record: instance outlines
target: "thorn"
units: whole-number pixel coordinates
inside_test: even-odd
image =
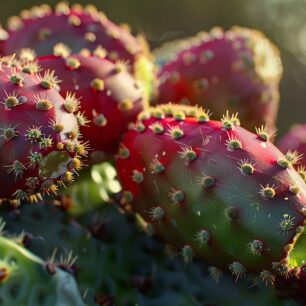
[[[243,160],[242,160],[238,162],[239,166],[239,168],[242,174],[248,176],[246,175],[250,175],[254,173],[255,169],[255,163],[253,163],[245,159]]]
[[[33,168],[40,163],[43,157],[43,155],[41,153],[37,152],[30,152],[29,156],[28,157],[29,161],[30,160],[29,164],[30,165],[28,166]]]
[[[154,134],[163,134],[164,130],[164,129],[163,125],[158,122],[156,122],[152,124],[148,127],[153,131]]]
[[[37,109],[42,111],[46,111],[50,110],[54,106],[52,102],[48,100],[44,99],[45,100],[40,100],[36,102],[36,107]]]
[[[221,119],[222,124],[222,128],[225,130],[229,130],[233,129],[234,126],[239,126],[240,124],[240,122],[238,118],[238,113],[230,115],[228,110],[226,113],[226,114],[223,115]]]
[[[58,80],[57,76],[55,76],[55,71],[46,70],[43,75],[38,75],[38,79],[39,79],[41,87],[45,89],[50,89],[57,86],[57,85],[62,81]]]
[[[65,110],[69,113],[73,113],[77,111],[79,109],[80,105],[80,100],[77,98],[76,97],[75,93],[69,92],[67,92],[66,95],[64,106]]]
[[[47,137],[42,137],[39,143],[39,148],[43,150],[45,150],[52,147],[53,145],[53,141],[51,137],[49,136]]]
[[[190,145],[189,147],[181,148],[182,149],[179,153],[181,158],[185,159],[186,162],[189,163],[193,161],[197,158],[197,154],[196,153],[192,148]]]
[[[157,159],[153,159],[152,163],[150,165],[151,173],[154,174],[159,174],[165,171],[165,166]]]
[[[222,277],[222,270],[219,269],[213,266],[209,266],[211,267],[208,267],[209,276],[217,283]]]
[[[81,64],[79,60],[75,57],[74,57],[71,56],[66,58],[65,63],[66,67],[70,69],[71,70],[76,70],[80,68]]]
[[[244,266],[240,263],[236,261],[229,265],[229,269],[232,274],[232,275],[236,277],[236,281],[238,281],[239,278],[243,278],[246,274],[247,271],[246,270]]]
[[[295,218],[290,216],[289,214],[284,214],[283,217],[282,221],[280,222],[279,226],[283,234],[285,234],[287,233],[294,228],[294,220]]]
[[[133,109],[133,103],[132,101],[128,99],[125,99],[121,101],[118,104],[118,106],[119,110],[124,111],[128,111],[132,109]]]
[[[86,126],[87,128],[88,124],[88,123],[92,122],[86,118],[84,110],[81,114],[81,112],[79,112],[75,115],[77,119],[77,121],[80,127],[81,126]]]
[[[271,272],[267,270],[262,270],[264,271],[260,272],[260,277],[266,285],[267,287],[269,284],[274,285],[275,279],[275,275],[271,273]]]
[[[23,48],[19,51],[18,58],[23,62],[31,62],[35,60],[37,55],[36,56],[36,52],[33,49],[29,48]]]
[[[28,169],[20,162],[21,161],[15,160],[12,165],[6,166],[4,167],[8,168],[7,172],[9,173],[13,173],[15,175],[15,179],[22,176],[24,171],[24,170]]]
[[[102,91],[105,89],[104,81],[102,79],[96,78],[92,80],[91,83],[91,87],[93,90],[101,92]]]
[[[133,127],[133,128],[136,132],[140,133],[144,132],[146,128],[144,124],[140,121],[138,121]]]
[[[230,135],[226,142],[227,147],[231,150],[242,149],[242,144],[240,140],[241,139],[239,139],[232,135]]]
[[[130,204],[133,200],[134,199],[133,194],[129,191],[124,191],[123,190],[122,195],[120,199],[120,203],[123,205]]]
[[[204,175],[203,175],[197,179],[198,183],[199,184],[201,185],[206,189],[213,187],[215,185],[215,181],[213,177],[208,176]]]
[[[228,219],[232,221],[237,220],[239,216],[239,212],[238,208],[234,207],[235,206],[231,206],[225,209],[225,215]]]
[[[143,173],[137,170],[133,170],[132,181],[138,184],[142,182],[143,182],[144,178]]]
[[[261,187],[260,194],[266,199],[273,199],[275,197],[276,193],[274,186],[266,185],[265,187],[261,185]]]
[[[152,221],[161,221],[164,217],[165,213],[162,207],[158,206],[155,206],[157,207],[153,207],[150,211],[149,214],[151,218]]]
[[[255,129],[256,133],[258,137],[262,140],[266,142],[270,141],[275,135],[276,134],[276,130],[269,130],[267,127],[267,126],[262,125],[262,126],[258,128],[256,126]]]
[[[188,265],[192,263],[194,255],[194,252],[190,245],[186,245],[182,248],[181,253],[181,254],[183,258],[185,264]]]
[[[184,132],[183,131],[180,127],[176,125],[177,126],[171,126],[166,134],[167,135],[171,137],[176,140],[182,138],[184,136]]]
[[[183,191],[179,190],[175,190],[174,188],[171,188],[171,192],[170,190],[169,195],[173,203],[176,204],[183,202],[185,197]]]
[[[38,142],[40,139],[42,135],[41,128],[42,127],[35,127],[33,124],[33,127],[28,129],[27,130],[25,135],[26,139],[32,142]]]
[[[107,120],[105,116],[101,113],[102,114],[96,114],[96,116],[92,119],[94,120],[92,120],[95,125],[99,127],[103,127],[107,125]]]
[[[249,250],[252,255],[261,255],[263,250],[263,243],[259,240],[254,240],[250,242],[249,242],[247,246]]]
[[[118,155],[116,155],[120,158],[124,159],[128,159],[130,156],[130,152],[128,148],[123,144],[121,143],[119,147]]]
[[[200,229],[200,231],[196,233],[195,238],[194,240],[198,242],[200,246],[201,247],[208,244],[210,240],[210,236],[207,230],[202,229],[201,231]]]

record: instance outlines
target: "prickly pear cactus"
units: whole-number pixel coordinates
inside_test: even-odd
[[[71,7],[65,2],[59,2],[54,9],[44,4],[21,12],[19,16],[13,16],[8,20],[7,31],[6,35],[2,35],[2,40],[0,44],[0,54],[7,55],[15,53],[22,54],[29,48],[33,49],[38,56],[52,54],[53,47],[59,43],[63,43],[67,45],[69,50],[75,53],[82,51],[86,53],[93,51],[97,48],[100,55],[114,62],[118,61],[127,63],[131,73],[145,85],[146,98],[149,97],[153,78],[154,70],[148,45],[142,36],[134,37],[130,32],[130,28],[126,25],[118,26],[109,20],[104,13],[99,11],[92,5],[83,6],[76,4]]]
[[[82,157],[87,155],[88,145],[79,141],[79,129],[76,116],[64,107],[67,102],[74,99],[74,95],[70,95],[66,100],[59,94],[56,88],[59,81],[52,70],[48,70],[40,74],[33,71],[20,71],[15,62],[13,58],[2,60],[0,74],[0,98],[2,102],[0,106],[0,141],[1,151],[6,153],[0,155],[0,177],[1,183],[0,202],[9,202],[16,205],[22,200],[38,201],[44,194],[54,194],[60,186],[64,186],[73,180],[77,172],[82,166]]]
[[[53,205],[23,205],[19,211],[1,212],[5,217],[7,224],[6,228],[8,232],[18,234],[24,231],[23,242],[33,252],[47,259],[52,258],[52,263],[75,274],[81,291],[87,305],[124,305],[157,306],[177,305],[182,306],[197,306],[211,304],[221,306],[226,305],[230,306],[245,305],[251,306],[268,304],[274,306],[296,306],[295,302],[278,300],[273,291],[262,284],[258,284],[252,277],[237,285],[230,276],[216,269],[208,269],[200,263],[193,263],[187,269],[170,247],[165,254],[165,246],[154,238],[141,233],[133,217],[119,212],[115,206],[106,205],[82,217],[79,221],[91,231],[89,232],[67,216]],[[143,228],[147,226],[144,221],[138,218],[139,225]],[[47,228],[42,228],[41,224],[47,222],[51,225]],[[58,250],[54,256],[54,248]],[[219,294],[222,289],[223,295]]]
[[[199,33],[196,37],[190,38],[185,41],[175,42],[156,54],[166,53],[165,58],[170,57],[171,59],[162,66],[158,74],[159,82],[159,93],[156,103],[166,103],[171,102],[190,105],[198,105],[211,110],[214,119],[220,118],[224,111],[239,112],[241,122],[243,127],[253,130],[255,126],[266,124],[270,128],[274,128],[279,102],[279,83],[282,73],[282,66],[278,50],[261,32],[245,28],[235,27],[227,31],[217,28],[212,29],[209,33]],[[163,57],[160,61],[164,61]]]
[[[37,63],[46,70],[54,70],[57,75],[62,81],[60,84],[60,92],[62,96],[66,96],[67,92],[75,92],[79,100],[80,111],[77,117],[80,125],[80,130],[83,135],[84,139],[89,140],[92,148],[90,152],[91,162],[99,162],[106,158],[107,156],[116,152],[122,135],[127,129],[127,125],[137,117],[138,113],[142,111],[145,105],[143,88],[127,70],[125,64],[121,63],[115,64],[106,59],[97,56],[67,55],[65,56],[49,56],[38,58]],[[67,108],[74,110],[78,105],[67,105]]]
[[[276,274],[284,275],[291,269],[299,266],[294,256],[306,256],[298,246],[306,239],[303,235],[306,203],[306,186],[292,166],[299,158],[294,154],[283,155],[269,140],[269,133],[264,129],[257,129],[257,135],[237,126],[237,117],[227,114],[220,121],[210,121],[207,113],[201,109],[183,106],[163,105],[142,114],[123,139],[117,159],[118,175],[123,187],[121,202],[123,206],[129,202],[135,211],[151,224],[160,236],[180,247],[182,255],[186,263],[190,263],[196,254],[209,264],[229,270],[237,280],[243,277],[249,272],[257,272],[266,283],[273,282]]]
[[[58,268],[51,266],[16,243],[6,238],[0,236],[0,296],[1,304],[7,306],[14,306],[18,305],[27,306],[62,306],[66,305],[85,306],[80,295],[75,281],[72,275]]]

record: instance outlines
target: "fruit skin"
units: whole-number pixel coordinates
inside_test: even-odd
[[[209,264],[230,270],[237,280],[248,272],[270,272],[261,274],[262,278],[273,281],[273,273],[280,273],[281,268],[288,270],[286,259],[293,254],[292,248],[303,229],[306,200],[306,186],[292,166],[295,160],[285,156],[270,142],[266,140],[265,134],[258,130],[258,136],[236,125],[237,120],[235,116],[224,116],[221,122],[209,120],[207,114],[200,109],[171,105],[163,105],[139,115],[139,119],[125,136],[121,144],[129,154],[117,156],[117,171],[123,190],[122,204],[130,203],[135,211],[151,224],[159,235],[182,249],[181,253],[188,264],[196,254]]]
[[[115,205],[104,205],[82,216],[76,221],[67,216],[66,212],[59,210],[54,204],[40,203],[36,205],[23,205],[18,210],[10,211],[4,208],[0,211],[7,223],[6,232],[17,235],[24,232],[26,246],[34,253],[46,259],[50,258],[56,248],[55,264],[60,261],[61,255],[67,256],[73,249],[73,255],[78,257],[71,269],[75,274],[82,294],[86,289],[85,302],[88,306],[97,305],[97,301],[108,301],[116,305],[165,306],[169,305],[188,306],[197,306],[210,304],[224,306],[246,305],[251,306],[259,305],[296,306],[295,302],[278,300],[271,289],[259,283],[252,276],[238,285],[225,272],[217,284],[208,274],[207,268],[200,263],[194,262],[187,268],[168,246],[165,255],[165,246],[154,237],[150,237],[141,232],[132,215],[120,213]],[[52,226],[42,228],[41,224],[47,223],[52,218]],[[137,217],[139,226],[143,228],[147,225]],[[90,233],[81,225],[88,227]],[[218,294],[222,289],[223,295]]]
[[[67,92],[75,91],[80,101],[80,111],[90,122],[83,123],[79,120],[81,133],[85,139],[90,141],[91,147],[90,157],[92,163],[99,162],[108,156],[117,152],[119,143],[123,134],[127,129],[128,123],[134,120],[143,109],[145,104],[143,91],[131,74],[127,72],[124,65],[120,64],[115,64],[106,59],[104,59],[94,56],[84,56],[75,54],[65,58],[58,56],[49,56],[38,58],[37,61],[42,68],[46,70],[50,69],[55,70],[57,75],[62,81],[60,85],[60,93],[65,97]]]
[[[297,125],[293,125],[289,132],[282,137],[279,141],[277,145],[280,150],[284,153],[285,153],[289,150],[293,150],[292,151],[296,150],[301,154],[303,154],[299,162],[301,165],[306,166],[306,124],[295,124]]]
[[[24,48],[33,48],[38,55],[45,55],[52,54],[53,46],[58,43],[65,43],[73,52],[78,52],[85,48],[91,51],[95,50],[99,46],[103,47],[107,52],[106,56],[113,60],[121,59],[129,62],[133,64],[137,57],[144,52],[142,42],[136,38],[131,34],[126,26],[121,27],[115,24],[108,19],[103,12],[99,12],[94,6],[90,5],[84,7],[77,5],[70,7],[65,2],[59,2],[54,10],[47,5],[36,6],[30,9],[21,12],[20,17],[16,16],[11,17],[8,22],[8,38],[3,44],[3,54],[8,55],[19,51]]]
[[[38,201],[42,195],[56,193],[58,187],[67,184],[72,181],[76,173],[82,166],[81,156],[87,154],[87,146],[78,140],[79,136],[79,129],[76,117],[64,108],[65,101],[56,89],[58,80],[52,71],[46,71],[40,74],[21,72],[18,67],[13,67],[14,60],[2,59],[9,62],[8,66],[2,62],[0,74],[0,122],[0,138],[1,152],[6,152],[0,156],[0,177],[1,185],[0,196],[1,202],[9,202],[16,205],[22,200]]]
[[[15,242],[2,236],[0,238],[0,269],[1,273],[0,284],[0,296],[2,304],[8,306],[22,305],[27,306],[61,306],[66,305],[85,306],[79,293],[74,278],[68,273],[56,267],[49,265],[44,261],[37,257]]]
[[[25,48],[30,48],[34,50],[38,56],[45,56],[53,53],[53,48],[56,44],[63,43],[67,45],[69,50],[75,53],[82,51],[85,53],[92,52],[97,49],[100,55],[114,62],[118,61],[126,63],[131,73],[139,80],[143,81],[147,100],[150,94],[154,75],[154,66],[151,59],[150,51],[145,39],[141,36],[135,37],[131,34],[128,25],[119,26],[110,21],[103,12],[98,11],[93,5],[88,5],[84,7],[78,4],[69,7],[66,2],[59,2],[53,10],[47,5],[36,6],[28,10],[22,11],[19,16],[14,16],[9,19],[7,33],[6,35],[0,33],[0,41],[2,35],[2,40],[0,43],[0,52],[3,55],[9,55],[15,53],[19,54]]]
[[[282,65],[278,49],[260,32],[246,28],[234,27],[227,31],[215,27],[208,33],[201,32],[196,36],[183,41],[167,44],[171,47],[164,47],[165,51],[160,51],[163,55],[160,61],[157,57],[157,62],[162,62],[173,54],[173,49],[177,51],[176,55],[161,67],[158,74],[159,84],[158,90],[159,94],[155,103],[166,103],[171,102],[181,104],[198,105],[211,110],[214,119],[220,118],[225,109],[234,113],[238,112],[243,127],[252,131],[255,126],[266,125],[270,128],[274,128],[278,109],[279,97],[279,84],[282,74]]]

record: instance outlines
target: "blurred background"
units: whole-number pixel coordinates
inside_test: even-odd
[[[278,124],[278,135],[282,135],[292,124],[306,122],[306,0],[170,0],[101,0],[83,1],[79,0],[78,3],[85,4],[94,4],[106,13],[110,19],[118,23],[129,23],[133,29],[134,33],[143,33],[147,38],[152,48],[156,48],[166,41],[191,36],[202,30],[208,30],[214,26],[220,26],[227,29],[234,25],[244,26],[254,28],[262,31],[280,48],[284,67],[284,75],[281,86],[281,100]],[[21,10],[37,4],[41,4],[42,0],[11,0],[1,2],[1,24],[5,24],[8,17],[17,14]],[[45,1],[53,6],[57,1]]]

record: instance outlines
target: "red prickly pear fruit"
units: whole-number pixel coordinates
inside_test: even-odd
[[[36,6],[28,10],[22,11],[19,16],[13,16],[8,20],[7,33],[3,30],[2,40],[0,31],[1,48],[0,52],[4,55],[8,55],[21,52],[24,48],[32,48],[38,56],[43,56],[52,54],[54,45],[61,43],[67,44],[66,53],[70,50],[74,53],[82,51],[87,52],[96,51],[100,55],[112,61],[119,60],[128,63],[130,71],[134,74],[136,78],[144,82],[146,87],[146,94],[149,95],[153,78],[153,66],[148,45],[142,36],[134,37],[131,33],[127,25],[119,26],[110,21],[104,13],[98,10],[92,5],[88,5],[84,7],[78,4],[69,7],[66,2],[61,2],[56,5],[54,10],[47,5]]]
[[[41,57],[37,59],[37,63],[46,70],[50,69],[55,71],[57,75],[62,81],[59,86],[62,96],[66,96],[68,92],[75,91],[81,111],[77,115],[80,126],[80,130],[84,138],[90,142],[92,150],[90,154],[91,163],[99,162],[117,151],[122,135],[127,129],[128,124],[136,119],[137,115],[143,110],[144,104],[144,98],[143,91],[141,87],[131,74],[126,71],[125,66],[120,63],[115,64],[106,59],[102,59],[95,56],[72,55],[65,58],[58,56],[51,56]]]
[[[0,73],[0,93],[1,107],[0,118],[0,144],[1,148],[0,161],[0,179],[1,183],[0,196],[0,201],[18,205],[21,200],[35,201],[41,199],[41,195],[55,193],[60,186],[64,186],[73,180],[76,173],[82,166],[81,156],[86,155],[87,151],[87,144],[78,141],[79,133],[77,120],[74,114],[68,112],[64,106],[66,102],[55,88],[59,81],[52,71],[39,74],[29,74],[21,72],[18,68],[6,65],[2,61]]]
[[[123,187],[121,205],[129,203],[155,230],[164,239],[182,248],[182,254],[187,264],[195,254],[204,259],[208,264],[221,268],[228,268],[237,280],[249,272],[265,272],[260,275],[267,282],[273,282],[274,274],[281,273],[280,264],[287,269],[301,263],[295,260],[300,241],[306,240],[301,234],[306,214],[306,185],[292,166],[296,160],[286,158],[267,138],[263,130],[259,128],[257,135],[237,126],[237,117],[226,114],[221,121],[210,121],[207,112],[200,108],[168,104],[150,109],[140,115],[122,141],[121,148],[116,161],[119,178]]]
[[[280,150],[284,153],[286,153],[290,150],[299,152],[301,155],[300,164],[304,166],[306,166],[306,124],[297,124],[293,126],[292,127],[288,133],[282,137],[278,143],[278,146]]]
[[[126,27],[120,27],[108,20],[104,13],[97,10],[94,6],[90,5],[83,7],[79,5],[75,5],[70,8],[67,3],[62,2],[57,4],[56,8],[53,10],[47,5],[36,6],[28,10],[21,12],[20,16],[11,17],[8,22],[8,37],[4,45],[4,55],[10,54],[25,48],[33,48],[38,56],[52,54],[53,46],[58,43],[65,43],[74,52],[78,52],[85,48],[91,51],[95,50],[99,45],[105,49],[105,56],[115,60],[121,59],[133,63],[138,55],[144,52],[143,47],[139,41],[134,37]]]
[[[212,29],[210,33],[202,33],[178,44],[176,56],[163,65],[158,73],[159,83],[159,93],[156,103],[163,103],[173,102],[178,104],[197,105],[211,110],[214,118],[220,118],[226,108],[233,113],[239,112],[239,116],[243,127],[251,130],[255,127],[263,124],[270,128],[274,127],[278,109],[279,97],[279,82],[282,75],[282,65],[278,49],[260,32],[246,28],[234,27],[227,32],[219,28]]]

